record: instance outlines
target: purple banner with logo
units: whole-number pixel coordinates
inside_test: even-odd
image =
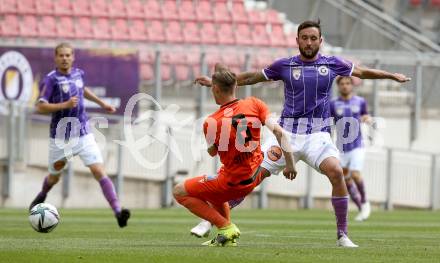
[[[117,108],[116,114],[122,115],[126,105],[131,96],[138,92],[139,82],[139,64],[137,52],[133,50],[121,49],[76,49],[74,66],[85,71],[85,86],[88,87],[99,97]],[[39,93],[38,85],[45,75],[55,69],[53,48],[0,47],[0,102],[3,100],[16,100],[31,104],[35,103]],[[86,107],[88,112],[101,112],[100,108],[92,102],[87,102]]]

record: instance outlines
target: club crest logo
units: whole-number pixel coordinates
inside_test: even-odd
[[[343,114],[343,107],[337,107],[336,109],[336,113],[338,116],[342,116]]]
[[[65,83],[61,85],[61,87],[64,93],[67,93],[69,90],[69,84],[67,83]]]
[[[76,87],[79,88],[83,88],[84,84],[82,79],[77,79],[75,82]]]
[[[328,66],[321,66],[318,68],[318,72],[321,76],[325,76],[328,75],[329,71],[327,67]]]
[[[300,78],[301,74],[301,69],[297,68],[294,68],[292,71],[292,75],[296,81],[297,80]]]
[[[8,51],[0,55],[0,102],[4,100],[13,100],[21,102],[26,103],[30,100],[32,96],[33,76],[31,67],[28,61],[24,55],[16,51]]]

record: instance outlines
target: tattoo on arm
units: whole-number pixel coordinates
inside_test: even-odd
[[[246,73],[242,73],[237,76],[237,82],[238,86],[252,85],[257,83],[267,81],[265,77],[262,72],[244,72]]]

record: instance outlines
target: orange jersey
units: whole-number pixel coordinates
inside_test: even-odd
[[[204,122],[204,132],[208,145],[216,145],[220,159],[223,165],[220,170],[218,177],[224,179],[227,183],[236,184],[241,181],[249,179],[261,163],[263,159],[263,155],[260,145],[260,132],[261,128],[269,114],[268,106],[262,101],[254,97],[250,97],[242,100],[237,99],[221,106],[219,110],[210,115]]]

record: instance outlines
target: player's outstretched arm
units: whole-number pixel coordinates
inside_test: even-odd
[[[76,107],[78,103],[78,99],[76,96],[72,97],[67,101],[60,103],[49,103],[45,101],[39,101],[36,105],[36,112],[40,113],[41,114],[48,114],[62,110],[66,109],[70,109]]]
[[[245,72],[237,75],[237,86],[241,86],[257,84],[258,83],[268,81],[265,77],[262,72]],[[212,79],[206,76],[200,76],[195,79],[195,83],[197,83],[203,86],[211,87],[212,85]]]
[[[290,137],[288,133],[274,120],[269,117],[265,122],[265,126],[269,128],[275,136],[278,142],[285,157],[286,166],[283,172],[284,176],[288,179],[292,180],[296,178],[297,172],[295,163],[293,155],[293,151],[292,147],[290,143]]]
[[[359,78],[364,79],[390,79],[399,82],[403,83],[411,80],[411,78],[399,73],[391,73],[383,70],[367,68],[365,67],[354,66],[354,67],[352,75]]]
[[[100,106],[101,108],[105,110],[109,113],[113,113],[117,110],[114,107],[108,104],[95,95],[88,87],[85,87],[84,92],[84,97],[89,100],[94,102]]]

